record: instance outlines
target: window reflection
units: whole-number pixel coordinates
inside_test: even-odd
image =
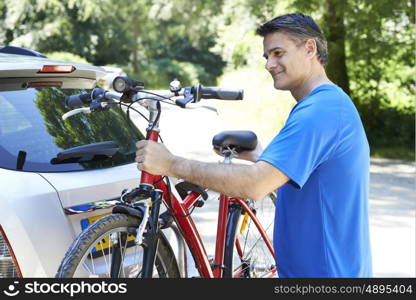
[[[134,162],[136,140],[145,138],[133,124],[128,125],[125,115],[119,107],[112,107],[110,110],[98,113],[76,115],[63,121],[61,116],[69,110],[64,104],[65,97],[82,92],[81,90],[63,90],[56,88],[46,88],[44,89],[31,89],[15,91],[0,92],[0,167],[11,169],[20,169],[25,171],[50,172],[68,171],[103,168]],[[121,149],[113,157],[95,161],[54,165],[49,162],[60,151],[77,146],[104,141],[115,141]]]

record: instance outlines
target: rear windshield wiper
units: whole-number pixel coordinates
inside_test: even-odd
[[[51,164],[76,163],[103,159],[111,157],[117,153],[119,149],[119,145],[112,141],[106,141],[104,142],[93,143],[89,144],[70,148],[58,153],[55,157],[51,159]]]

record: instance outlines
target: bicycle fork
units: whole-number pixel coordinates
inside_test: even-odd
[[[152,207],[149,219],[147,223],[148,228],[144,238],[143,256],[142,277],[145,278],[151,278],[153,274],[153,267],[155,263],[158,244],[159,242],[159,217],[160,209],[162,198],[162,191],[158,189],[153,189],[150,193]]]

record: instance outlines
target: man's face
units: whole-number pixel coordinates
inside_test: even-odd
[[[264,56],[267,60],[265,67],[270,73],[274,81],[274,88],[282,90],[292,90],[302,85],[310,71],[311,65],[311,61],[307,54],[307,50],[304,43],[295,41],[288,33],[280,32],[274,32],[265,36],[263,41],[264,51]]]

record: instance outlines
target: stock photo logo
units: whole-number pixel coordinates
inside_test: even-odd
[[[123,294],[127,293],[127,283],[109,283],[104,281],[98,282],[83,282],[85,281],[68,283],[60,282],[43,282],[36,280],[35,281],[24,283],[22,287],[18,288],[19,281],[14,281],[14,284],[10,284],[2,291],[6,296],[13,297],[22,294],[26,295],[35,294],[53,294],[68,295],[72,297],[79,294],[93,295],[94,294]]]
[[[8,289],[4,290],[3,293],[8,296],[12,297],[17,295],[21,292],[20,291],[16,289],[16,284],[17,286],[19,282],[18,281],[14,281],[14,284],[10,284],[8,287]]]

